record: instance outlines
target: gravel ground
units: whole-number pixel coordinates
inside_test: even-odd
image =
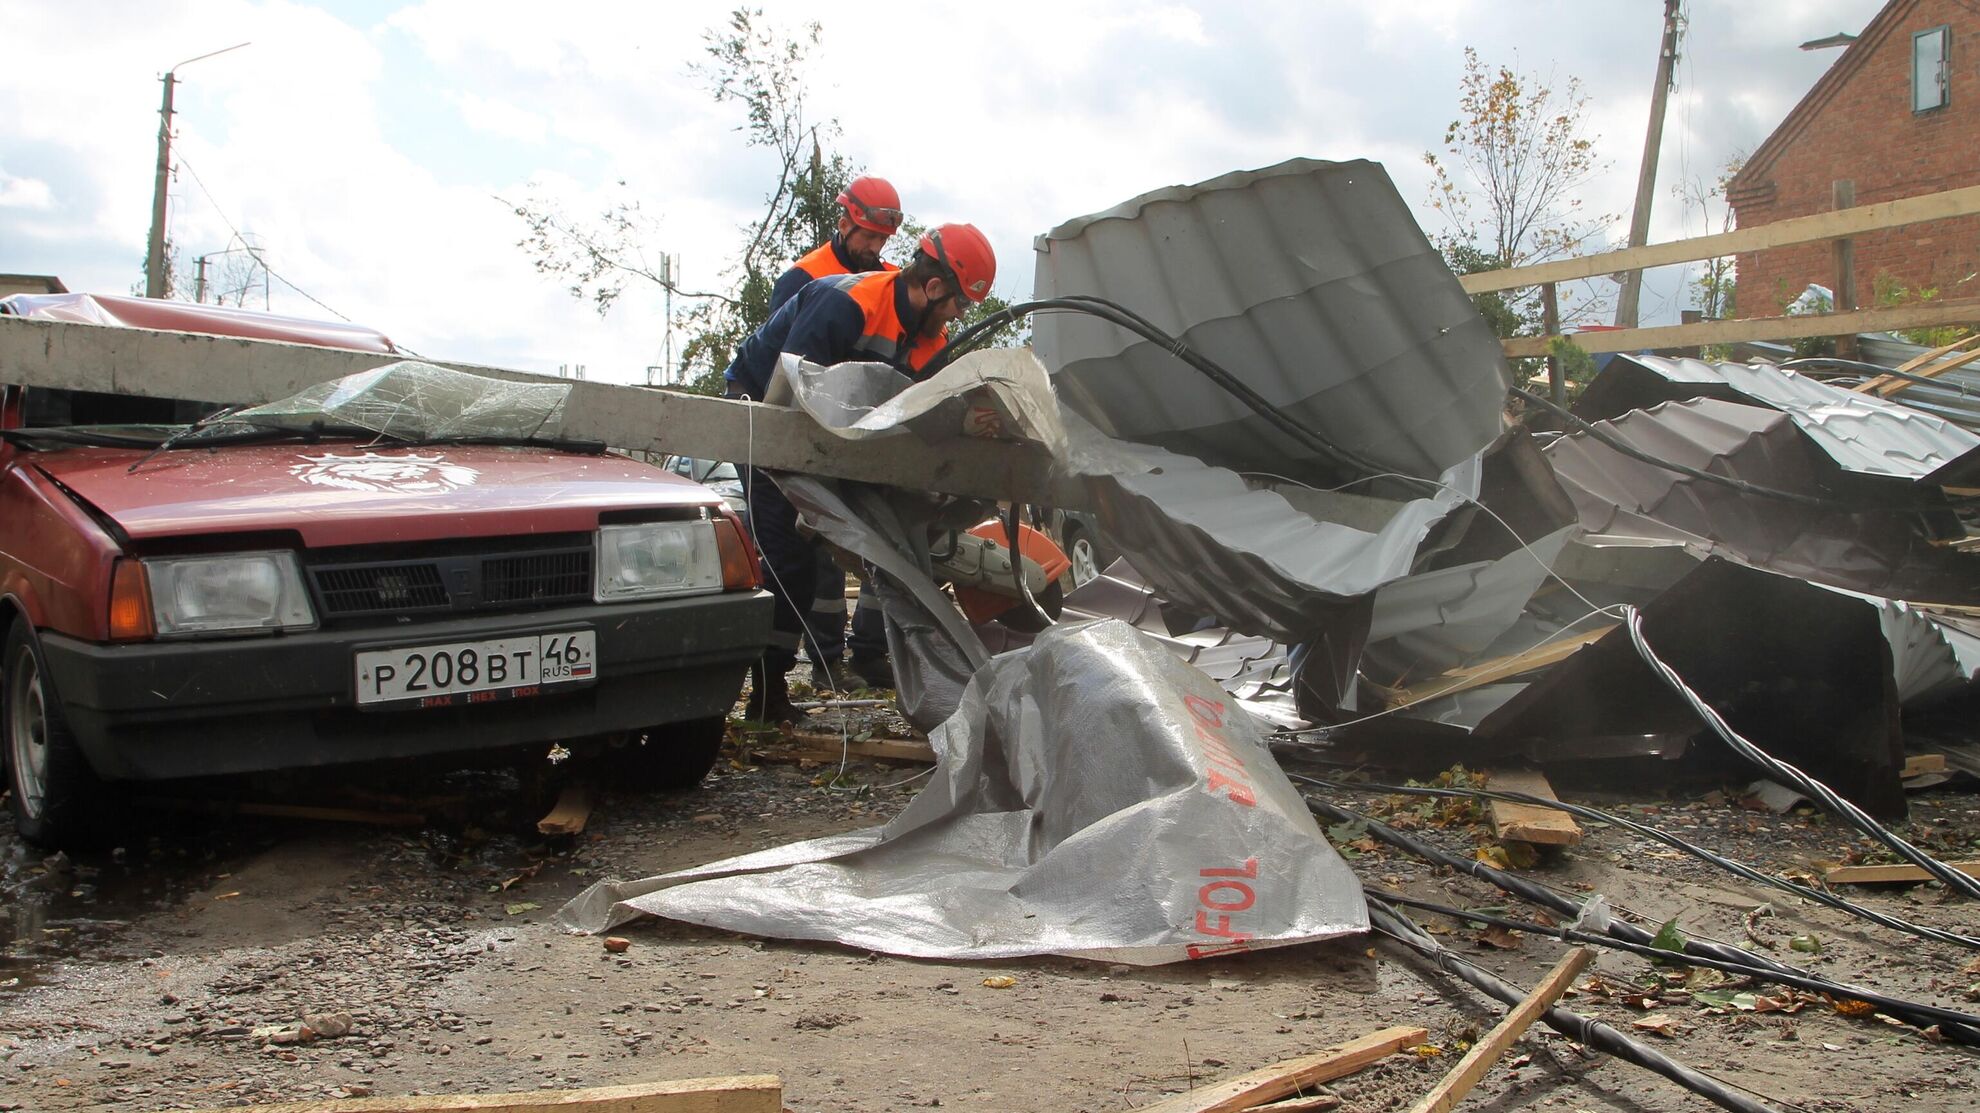
[[[792,1109],[870,1111],[923,1107],[1059,1110],[1123,1110],[1396,1023],[1425,1026],[1435,1051],[1395,1056],[1332,1086],[1352,1110],[1406,1109],[1498,1015],[1482,998],[1392,948],[1366,938],[1153,970],[1061,960],[968,964],[910,961],[827,946],[750,939],[671,923],[632,926],[623,955],[549,926],[557,905],[597,878],[640,877],[782,842],[884,822],[913,795],[919,766],[796,762],[761,735],[734,747],[700,792],[638,796],[601,789],[589,830],[573,840],[517,835],[531,801],[510,778],[480,775],[393,786],[399,797],[446,796],[445,817],[411,828],[144,813],[147,836],[114,853],[48,861],[0,828],[0,1110],[169,1109],[374,1094],[585,1086],[736,1073],[778,1073]],[[1641,1034],[1681,1061],[1767,1095],[1781,1110],[1967,1110],[1980,1105],[1980,1055],[1873,1017],[1850,1018],[1819,1000],[1772,1013],[1708,1007],[1713,996],[1768,988],[1697,983],[1648,991],[1641,959],[1607,952],[1566,1004]],[[1602,893],[1652,927],[1675,917],[1684,931],[1759,949],[1906,997],[1980,1011],[1973,954],[1862,925],[1759,889],[1616,828],[1592,827],[1583,845],[1540,861],[1527,872],[1572,893]],[[1468,1108],[1656,1111],[1707,1108],[1672,1085],[1538,1028],[1487,1076]],[[1632,813],[1772,872],[1863,853],[1862,840],[1820,816],[1756,814],[1721,792],[1674,799],[1570,797]],[[1340,832],[1354,866],[1370,883],[1465,907],[1518,905],[1486,886]],[[1485,939],[1477,928],[1421,916],[1447,945],[1523,985],[1559,956],[1558,942],[1520,935]],[[1915,797],[1910,833],[1946,855],[1980,856],[1980,797],[1940,788]],[[1970,930],[1980,925],[1973,903],[1923,884],[1864,890],[1860,899],[1928,924]],[[1486,838],[1483,826],[1414,817],[1422,836],[1468,855]],[[284,1043],[304,1021],[340,1036]],[[1366,792],[1343,798],[1350,807],[1390,807]],[[1820,953],[1791,950],[1794,936],[1813,936]],[[852,724],[889,732],[878,715]]]

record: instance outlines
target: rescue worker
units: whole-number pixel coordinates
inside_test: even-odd
[[[863,590],[852,617],[850,640],[846,631],[846,574],[822,545],[818,546],[819,560],[803,643],[815,669],[823,669],[820,685],[843,690],[852,682],[868,688],[892,688],[895,682],[889,662],[884,623],[877,603]],[[812,280],[841,274],[900,269],[880,259],[880,253],[904,219],[898,193],[887,180],[864,175],[851,181],[834,199],[844,210],[830,239],[801,258],[775,282],[767,305],[771,315]],[[850,642],[851,661],[844,660]]]
[[[946,343],[947,325],[989,294],[997,265],[988,239],[972,225],[951,223],[930,230],[921,237],[914,257],[903,270],[831,276],[807,284],[740,345],[724,376],[728,397],[763,398],[782,352],[822,365],[854,361],[886,362],[913,379]],[[752,526],[763,555],[766,585],[775,597],[772,642],[757,673],[749,707],[749,716],[769,723],[800,718],[790,703],[786,675],[794,663],[815,589],[819,545],[799,532],[796,510],[769,477],[746,465],[744,475]]]
[[[767,310],[772,315],[810,281],[834,275],[899,269],[879,258],[882,250],[904,219],[897,190],[887,181],[878,177],[865,176],[852,180],[835,198],[843,210],[833,237],[795,262],[773,285]]]

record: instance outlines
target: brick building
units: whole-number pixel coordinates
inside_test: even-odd
[[[1750,158],[1728,186],[1727,198],[1742,229],[1833,209],[1834,183],[1853,182],[1855,204],[1869,204],[1980,184],[1980,4],[1972,0],[1890,0]],[[1911,288],[1936,286],[1949,300],[1980,296],[1980,278],[1960,282],[1980,268],[1980,217],[1967,217],[1854,236],[1854,305],[1874,307],[1879,276]],[[1776,315],[1811,282],[1834,287],[1837,274],[1832,245],[1819,243],[1738,256],[1737,312],[1743,317]]]

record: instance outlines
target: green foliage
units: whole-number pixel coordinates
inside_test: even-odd
[[[1618,216],[1585,211],[1579,192],[1608,167],[1595,150],[1595,137],[1586,133],[1589,100],[1578,78],[1569,77],[1557,91],[1551,78],[1482,63],[1475,49],[1467,47],[1459,91],[1459,117],[1446,128],[1443,153],[1425,152],[1423,158],[1433,174],[1429,204],[1446,218],[1450,228],[1438,241],[1448,259],[1464,248],[1507,268],[1578,254],[1600,242]],[[1498,295],[1512,315],[1530,324],[1538,318],[1537,289]],[[1594,311],[1599,298],[1585,285],[1569,316]]]
[[[1677,918],[1674,918],[1664,923],[1649,945],[1654,949],[1677,953],[1683,953],[1686,943],[1686,937],[1680,929]]]
[[[1880,272],[1873,281],[1873,295],[1878,306],[1889,307],[1919,304],[1940,299],[1942,291],[1938,286],[1907,287],[1896,277],[1886,272]],[[1930,348],[1939,348],[1975,334],[1975,326],[1958,324],[1897,330],[1892,330],[1894,334],[1911,343]],[[1962,282],[1971,280],[1974,276],[1969,275]]]
[[[1538,333],[1540,324],[1538,301],[1527,302],[1524,314],[1508,303],[1506,292],[1496,291],[1472,296],[1473,302],[1496,336],[1504,338]],[[1502,269],[1510,265],[1502,257],[1490,254],[1478,248],[1474,243],[1454,240],[1441,244],[1441,250],[1451,270],[1460,276]]]
[[[1743,168],[1746,156],[1743,152],[1733,155],[1722,168],[1712,185],[1708,187],[1699,178],[1675,187],[1687,217],[1694,208],[1703,219],[1704,234],[1731,232],[1735,226],[1735,214],[1725,202],[1725,195],[1730,182]],[[1734,316],[1737,275],[1735,256],[1721,256],[1700,262],[1688,284],[1693,305],[1706,319],[1726,319]],[[1707,358],[1724,358],[1731,353],[1714,355],[1708,352]]]
[[[1557,361],[1570,398],[1595,377],[1596,369],[1594,358],[1569,336],[1557,336],[1550,339],[1547,346],[1550,357]]]

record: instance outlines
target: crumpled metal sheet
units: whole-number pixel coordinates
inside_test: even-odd
[[[1509,374],[1499,344],[1378,163],[1298,160],[1151,192],[1100,213],[1066,222],[1036,239],[1036,296],[1096,295],[1121,304],[1226,368],[1298,423],[1395,471],[1431,478],[1461,464],[1498,435]],[[1311,453],[1159,345],[1087,314],[1053,312],[1034,318],[1033,341],[1066,404],[1109,434],[1234,468],[1275,471],[1307,482],[1325,479],[1329,468]]]
[[[1112,618],[1129,624],[1167,647],[1177,658],[1197,668],[1230,693],[1240,706],[1276,727],[1306,727],[1293,699],[1293,669],[1286,646],[1267,638],[1241,634],[1208,620],[1191,620],[1173,613],[1126,559],[1120,559],[1099,576],[1066,595],[1058,623],[1066,625]],[[1032,644],[1036,635],[992,624],[975,628],[992,655]],[[1176,630],[1172,618],[1183,620],[1183,627]]]
[[[1031,647],[998,658],[972,678],[957,714],[930,736],[939,759],[930,783],[895,820],[881,828],[801,843],[636,882],[604,882],[585,891],[559,911],[560,926],[595,933],[644,913],[763,936],[820,940],[921,958],[990,959],[1049,953],[1136,964],[1157,964],[1322,939],[1367,930],[1366,909],[1358,881],[1327,842],[1252,724],[1207,677],[1123,622],[1052,628]]]
[[[1809,439],[1846,471],[1915,481],[1944,482],[1973,472],[1980,463],[1980,436],[1954,422],[1893,401],[1832,386],[1792,370],[1765,363],[1718,363],[1650,355],[1617,355],[1587,389],[1573,411],[1587,420],[1616,417],[1630,409],[1647,408],[1660,402],[1699,397],[1755,401],[1786,414]]]
[[[1660,538],[1691,542],[1757,567],[1880,596],[1947,603],[1980,602],[1980,565],[1973,556],[1934,547],[1914,524],[1914,516],[1890,512],[1867,500],[1862,510],[1816,508],[1740,492],[1637,461],[1579,433],[1554,440],[1545,450],[1589,533],[1617,537]],[[1666,403],[1598,424],[1629,444],[1656,457],[1778,489],[1827,498],[1833,494],[1824,476],[1834,467],[1798,433],[1789,416],[1776,411],[1710,399]]]
[[[1968,688],[1980,674],[1980,620],[1937,612],[1902,601],[1831,587],[1830,591],[1856,598],[1875,608],[1892,656],[1892,671],[1899,699],[1909,707],[1923,705]]]
[[[992,348],[966,353],[928,379],[916,382],[883,363],[853,362],[821,367],[790,353],[783,354],[765,402],[802,408],[823,426],[843,438],[859,440],[912,432],[931,442],[963,435],[1028,441],[1043,446],[1055,456],[1063,454],[1065,440],[1057,402],[1044,367],[1027,348]]]
[[[321,425],[354,427],[400,440],[418,442],[465,439],[558,439],[571,384],[509,381],[462,372],[417,361],[400,361],[309,387],[289,398],[240,410],[197,431],[188,441],[196,442],[200,434],[221,435],[239,431],[240,426],[306,430]]]

